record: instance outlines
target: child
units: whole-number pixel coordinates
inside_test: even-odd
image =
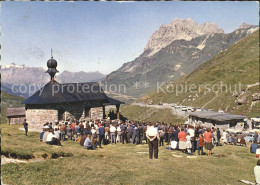
[[[199,144],[198,149],[198,155],[204,155],[203,154],[203,149],[204,143],[204,139],[202,135],[203,134],[199,134],[198,144],[199,142],[198,146]],[[201,151],[201,154],[200,153]]]

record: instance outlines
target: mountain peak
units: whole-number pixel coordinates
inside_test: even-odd
[[[183,39],[186,40],[190,40],[199,36],[206,34],[220,33],[224,33],[223,29],[219,29],[217,24],[215,23],[203,23],[199,25],[195,22],[192,18],[184,19],[175,18],[169,25],[165,24],[161,25],[159,29],[154,33],[153,33],[148,42],[144,50],[148,51],[147,53],[146,51],[146,56],[152,56],[156,53],[161,49],[165,47],[175,40],[179,40]]]
[[[244,22],[237,28],[240,29],[246,29],[252,27],[254,25],[247,24]]]

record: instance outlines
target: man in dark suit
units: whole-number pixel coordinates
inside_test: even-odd
[[[219,128],[217,128],[217,146],[222,146],[220,144],[221,134]]]
[[[124,124],[121,129],[122,133],[122,144],[124,144],[124,142],[128,143],[127,134],[127,128],[125,124]]]
[[[103,122],[100,128],[99,126],[99,148],[103,148],[101,146],[101,141],[103,141],[103,146],[105,142],[105,136],[104,138],[105,134],[105,130]]]

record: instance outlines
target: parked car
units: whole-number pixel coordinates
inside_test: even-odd
[[[163,105],[163,103],[161,102],[157,105]]]
[[[187,111],[187,109],[184,105],[182,108],[182,111]]]
[[[246,142],[250,142],[253,143],[254,139],[255,133],[250,133],[245,137],[244,138]]]

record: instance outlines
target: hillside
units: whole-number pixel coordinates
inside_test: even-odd
[[[163,87],[158,94],[155,90],[147,95],[156,103],[161,101],[171,103],[178,103],[192,106],[217,110],[221,109],[228,112],[247,115],[251,117],[259,114],[260,110],[259,99],[260,94],[259,93],[259,30],[258,30],[248,36],[217,55],[210,60],[200,66],[192,73],[178,80],[170,82],[162,86]],[[182,85],[183,91],[179,92]],[[166,90],[168,87],[168,93]]]
[[[184,122],[184,119],[175,115],[173,115],[171,110],[169,109],[160,109],[149,107],[142,107],[135,105],[125,105],[124,107],[123,105],[120,111],[123,116],[129,120],[134,121],[156,122],[163,122],[175,124]]]
[[[3,91],[1,93],[1,123],[5,123],[6,121],[5,109],[7,108],[16,107],[21,107],[25,105],[21,104],[22,100],[24,100],[24,98],[19,96],[16,96],[8,94]]]
[[[169,25],[162,25],[150,38],[142,54],[133,61],[125,63],[117,70],[108,75],[105,82],[109,85],[112,84],[124,84],[126,87],[126,95],[137,97],[150,91],[156,88],[158,82],[166,82],[178,79],[181,77],[189,74],[199,66],[246,36],[251,33],[256,29],[256,26],[243,24],[231,33],[223,33],[223,30],[219,29],[217,25],[212,23],[206,23],[199,25],[191,19],[184,20],[176,19]]]

